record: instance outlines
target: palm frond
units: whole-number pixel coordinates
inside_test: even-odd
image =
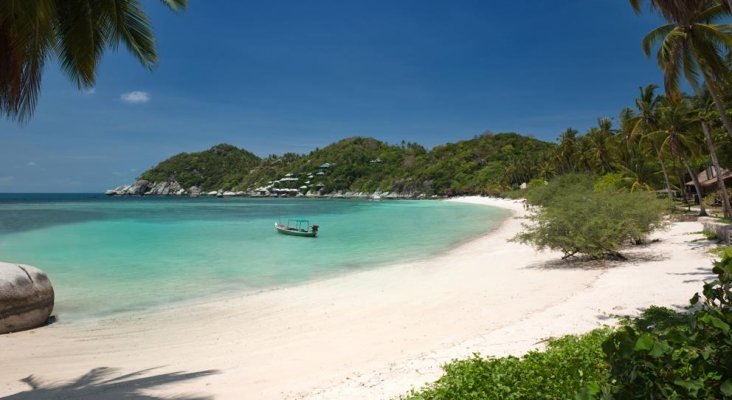
[[[676,27],[675,25],[671,24],[667,24],[655,29],[647,34],[644,38],[642,42],[643,50],[646,56],[650,56],[653,48],[659,43],[663,42],[666,38]]]
[[[106,11],[105,19],[106,23],[104,28],[109,36],[111,46],[116,47],[121,41],[128,49],[140,62],[146,68],[151,69],[157,62],[158,58],[150,22],[137,0],[115,0],[113,7],[109,7]]]
[[[188,1],[186,0],[161,0],[163,4],[173,11],[178,12],[183,10],[187,8],[187,5]]]
[[[56,27],[58,39],[56,50],[62,69],[79,88],[90,87],[94,85],[96,68],[98,62],[104,50],[105,44],[104,32],[99,29],[101,3],[93,0],[56,0],[57,16],[57,23]]]
[[[44,0],[29,2],[18,0],[7,0],[0,3],[0,72],[0,112],[9,118],[22,122],[26,122],[34,110],[39,95],[43,68],[54,41],[53,18],[55,11],[53,7],[53,2]]]
[[[637,13],[637,14],[641,12],[641,6],[642,0],[629,0],[629,2],[635,13]]]
[[[679,80],[680,74],[683,69],[683,52],[684,48],[683,44],[686,34],[679,29],[673,29],[664,39],[657,56],[658,63],[664,74],[664,84],[667,95],[674,97],[679,96]]]

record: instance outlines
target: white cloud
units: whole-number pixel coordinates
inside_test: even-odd
[[[93,88],[83,89],[82,92],[83,94],[88,95],[92,95],[96,93],[95,88],[91,87]]]
[[[27,163],[27,166],[34,167],[32,166],[36,166],[36,163],[33,161],[31,161]]]
[[[127,103],[133,104],[148,103],[151,99],[149,93],[142,91],[131,91],[133,92],[124,93],[120,96],[121,100]]]
[[[3,186],[12,184],[14,180],[14,177],[12,176],[0,176],[0,186]]]

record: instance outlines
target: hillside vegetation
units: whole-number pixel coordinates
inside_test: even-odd
[[[184,189],[193,186],[216,189],[221,188],[227,188],[237,185],[254,168],[260,164],[261,160],[255,154],[228,144],[219,144],[205,151],[193,153],[180,153],[160,163],[156,166],[142,174],[140,178],[151,182],[172,181],[178,181]]]
[[[281,188],[299,189],[303,191],[320,190],[324,193],[342,192],[388,192],[438,194],[473,194],[504,190],[518,185],[539,174],[537,168],[556,145],[512,133],[481,135],[469,140],[441,145],[429,150],[416,143],[389,144],[372,138],[360,137],[347,138],[305,155],[291,153],[262,159],[247,151],[223,143],[203,152],[178,154],[164,161],[141,175],[141,179],[153,182],[176,180],[185,188],[196,186],[206,191],[214,190],[250,191],[271,185]]]

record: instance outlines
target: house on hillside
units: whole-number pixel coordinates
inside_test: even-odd
[[[701,188],[702,196],[705,196],[710,193],[715,192],[718,188],[718,179],[716,171],[713,167],[707,167],[706,169],[698,174],[698,178]],[[728,190],[732,185],[732,171],[726,169],[722,169],[722,178],[727,186]],[[699,203],[699,199],[697,198],[693,180],[685,183],[687,192],[693,196],[697,204]]]

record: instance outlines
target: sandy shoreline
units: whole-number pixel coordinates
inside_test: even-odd
[[[691,242],[702,236],[689,234],[702,229],[699,223],[675,223],[669,231],[655,234],[661,241],[632,252],[633,261],[610,268],[576,268],[556,265],[559,254],[535,251],[527,246],[505,241],[519,231],[521,219],[511,218],[491,233],[428,260],[375,269],[283,289],[128,316],[69,324],[60,323],[40,329],[0,336],[0,396],[20,393],[11,398],[35,398],[39,395],[81,398],[118,397],[138,390],[152,396],[186,395],[190,399],[210,396],[217,399],[260,398],[375,399],[390,398],[439,377],[441,364],[455,357],[466,357],[475,352],[498,355],[523,353],[545,337],[585,331],[608,322],[608,315],[633,313],[651,304],[682,306],[707,277],[711,262],[703,242]],[[21,379],[33,374],[45,389],[75,380],[94,370],[105,377],[74,390],[61,388],[33,392]],[[487,198],[466,198],[455,200],[506,208],[522,214],[521,203]],[[108,380],[135,373],[117,381]]]

